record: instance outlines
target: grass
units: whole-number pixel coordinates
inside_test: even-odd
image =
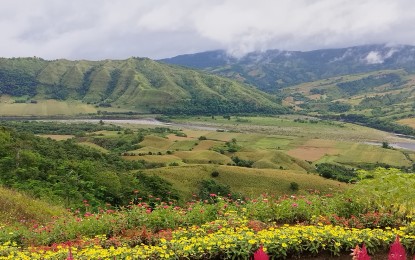
[[[191,198],[192,194],[196,193],[198,188],[199,182],[204,179],[211,179],[210,173],[215,170],[219,172],[219,176],[213,179],[222,184],[230,186],[233,192],[239,192],[248,196],[255,197],[261,194],[266,193],[281,195],[289,193],[293,193],[289,189],[291,181],[299,183],[300,193],[304,192],[308,189],[316,189],[325,192],[333,192],[339,190],[343,190],[347,188],[346,184],[335,181],[325,179],[316,175],[301,173],[297,171],[287,170],[260,169],[246,168],[233,166],[217,165],[184,165],[186,166],[166,167],[144,171],[149,174],[153,174],[161,177],[171,182],[175,188],[183,194],[186,199]]]
[[[65,102],[53,100],[39,100],[36,104],[28,103],[0,103],[0,116],[71,116],[81,114],[85,114],[96,113],[97,109],[92,105],[84,104],[80,102]]]
[[[407,118],[399,120],[396,122],[403,125],[411,126],[409,127],[415,128],[415,118]]]
[[[77,144],[84,146],[92,148],[104,153],[108,153],[109,151],[106,149],[98,145],[91,142],[90,142],[84,141],[86,142],[80,142]]]
[[[298,122],[297,119],[307,119],[307,117],[296,115],[287,115],[285,116],[271,117],[267,116],[249,117],[233,117],[229,120],[219,117],[213,119],[210,117],[180,117],[172,120],[179,123],[188,122],[204,126],[210,126],[229,130],[230,132],[213,132],[203,134],[209,139],[224,141],[230,141],[233,137],[238,140],[242,140],[248,137],[251,142],[263,138],[263,134],[275,139],[278,135],[281,139],[281,146],[288,145],[297,138],[316,139],[323,137],[326,139],[352,141],[383,141],[392,135],[381,131],[366,127],[347,123],[326,121],[320,121],[317,123],[303,122]],[[267,141],[259,141],[258,146],[264,145],[269,148]],[[251,135],[253,134],[261,134],[260,138]],[[243,122],[237,122],[238,120]]]
[[[174,150],[187,151],[192,149],[198,145],[198,141],[194,140],[185,140],[181,141],[175,142],[167,148],[170,150]]]
[[[223,164],[232,163],[232,161],[228,156],[224,155],[221,154],[214,151],[207,150],[203,150],[201,151],[184,151],[176,152],[175,155],[181,158],[187,163],[195,164],[193,163],[202,164],[207,164],[211,163],[218,164]]]
[[[358,163],[383,163],[388,164],[394,166],[405,166],[407,167],[412,165],[412,162],[406,158],[404,154],[401,151],[392,149],[385,149],[378,146],[363,144],[347,142],[340,142],[335,146],[340,152],[336,155],[326,155],[321,159],[316,162],[335,162],[352,165]]]
[[[310,139],[303,144],[291,150],[287,151],[287,154],[294,157],[302,160],[313,161],[319,160],[321,158],[326,155],[335,155],[339,153],[339,150],[335,148],[337,142],[333,140],[315,139]]]
[[[198,142],[198,146],[197,144],[193,149],[195,151],[199,151],[208,150],[212,148],[213,147],[218,146],[223,144],[223,142],[210,140],[203,140]]]
[[[58,206],[52,205],[44,201],[39,200],[32,198],[29,196],[0,186],[0,223],[6,224],[9,223],[13,223],[17,220],[22,220],[29,221],[31,220],[43,223],[50,221],[53,216],[62,216],[66,213],[65,209]]]
[[[137,156],[124,156],[123,158],[127,160],[143,160],[148,162],[157,163],[163,163],[167,164],[175,162],[180,163],[182,163],[182,159],[180,157],[173,155],[147,155],[139,156],[135,155]]]
[[[155,148],[161,150],[166,150],[174,143],[166,138],[150,135],[148,136],[146,136],[142,142],[139,144],[147,148]]]

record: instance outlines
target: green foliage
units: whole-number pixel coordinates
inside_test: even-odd
[[[8,70],[0,69],[0,95],[9,95],[18,97],[22,96],[26,96],[26,95],[31,97],[37,95],[37,90],[38,82],[34,76],[21,72],[17,70]]]
[[[407,217],[412,217],[415,213],[415,175],[411,173],[404,173],[397,169],[393,169],[377,168],[376,170],[368,172],[363,170],[358,173],[362,176],[370,175],[374,178],[367,178],[362,180],[356,185],[346,192],[346,196],[353,197],[369,211],[374,210],[384,212],[390,212],[404,219]]]
[[[214,170],[211,174],[211,177],[215,178],[219,176],[219,172],[215,170],[215,172]]]
[[[405,125],[401,125],[393,122],[393,121],[376,118],[374,118],[359,114],[341,114],[337,116],[324,116],[325,119],[332,119],[345,121],[355,123],[362,124],[366,126],[385,131],[402,134],[409,135],[415,135],[415,129]]]
[[[275,114],[287,112],[288,110],[274,101],[273,97],[241,83],[212,75],[155,62],[148,59],[131,58],[123,61],[65,61],[61,60],[47,61],[36,59],[0,59],[0,94],[6,94],[16,97],[26,96],[31,97],[41,92],[41,98],[62,100],[75,99],[101,107],[109,108],[115,105],[120,108],[127,108],[135,111],[170,114],[209,114],[260,113]]]
[[[143,136],[142,135],[138,135],[129,137],[124,135],[125,136],[120,136],[116,138],[100,137],[94,137],[90,140],[95,144],[96,144],[106,149],[116,153],[124,153],[124,152],[138,149],[141,147],[137,144],[143,140]]]
[[[358,80],[350,81],[339,83],[337,85],[340,89],[350,95],[354,95],[366,91],[371,90],[375,87],[383,85],[388,83],[393,85],[397,85],[401,84],[401,80],[400,76],[396,74],[391,73],[389,74],[375,75],[366,77]]]
[[[127,171],[143,167],[142,163],[125,161],[113,154],[107,155],[94,150],[79,146],[72,140],[58,141],[37,137],[27,133],[20,133],[0,128],[0,146],[1,150],[0,165],[0,184],[19,190],[23,190],[36,197],[44,198],[51,201],[68,206],[80,205],[83,200],[87,200],[94,206],[108,202],[120,205],[127,204],[131,199],[131,192],[136,184],[131,176]]]
[[[329,111],[337,113],[343,113],[349,111],[352,107],[351,105],[346,103],[342,103],[337,101],[338,102],[330,103],[329,102],[328,109]]]
[[[47,134],[68,135],[83,136],[87,133],[91,133],[104,130],[109,131],[119,131],[122,129],[120,126],[89,123],[73,123],[69,124],[56,122],[38,121],[21,121],[1,120],[0,125],[3,126],[14,129],[18,132],[29,132],[35,134]]]
[[[173,189],[171,183],[155,175],[149,175],[139,172],[135,176],[139,183],[139,195],[145,198],[154,198],[152,197],[158,198],[163,201],[178,200],[181,198],[177,190]]]
[[[198,193],[198,197],[203,200],[207,200],[211,199],[216,200],[217,195],[218,196],[226,196],[231,193],[230,187],[216,182],[213,180],[202,180],[200,183],[199,191]]]
[[[230,159],[232,159],[236,166],[251,168],[254,163],[254,161],[248,160],[244,160],[238,157],[238,156],[234,156]]]
[[[382,141],[382,148],[386,149],[390,149],[391,148],[388,142],[384,141],[383,143]]]
[[[317,165],[316,169],[320,176],[324,177],[325,178],[337,180],[343,182],[349,182],[356,181],[358,175],[356,171],[340,165],[327,163],[320,163],[322,164],[317,164]]]
[[[291,182],[290,185],[290,190],[294,192],[298,191],[299,189],[299,184],[296,182]]]

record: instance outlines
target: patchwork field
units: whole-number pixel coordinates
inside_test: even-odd
[[[381,163],[401,167],[408,167],[413,164],[415,155],[413,151],[403,151],[396,149],[385,149],[370,143],[375,142],[404,140],[388,133],[357,125],[342,123],[314,122],[309,118],[301,118],[290,116],[282,117],[248,117],[227,119],[223,118],[200,117],[187,119],[191,122],[224,130],[216,131],[198,130],[181,128],[183,135],[173,134],[168,134],[164,136],[147,135],[140,144],[141,148],[127,152],[137,155],[125,157],[129,160],[141,160],[167,164],[176,163],[180,165],[205,164],[224,165],[235,164],[232,158],[237,157],[243,160],[250,161],[253,168],[264,169],[290,170],[299,173],[315,172],[315,164],[326,162],[345,165],[353,167],[360,164],[374,164]],[[227,144],[234,142],[237,151],[229,152]],[[262,134],[258,128],[268,129]],[[236,120],[242,122],[240,125],[235,124]],[[280,134],[287,131],[286,135]]]

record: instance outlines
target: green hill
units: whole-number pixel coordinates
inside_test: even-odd
[[[11,102],[24,103],[35,103],[50,99],[66,101],[79,101],[103,108],[123,109],[129,111],[152,113],[179,114],[213,114],[236,113],[281,113],[287,109],[276,103],[273,97],[241,83],[221,77],[158,62],[145,58],[131,58],[126,60],[80,61],[57,60],[49,61],[37,58],[15,58],[9,59],[1,58],[0,63],[0,96],[11,96]]]

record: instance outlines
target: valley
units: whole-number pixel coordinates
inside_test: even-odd
[[[108,256],[124,259],[207,259],[250,258],[262,245],[266,252],[279,258],[313,258],[327,255],[334,257],[342,256],[357,245],[366,244],[372,254],[383,256],[398,234],[409,255],[414,253],[414,203],[415,131],[414,124],[415,78],[410,60],[402,66],[399,57],[412,50],[406,45],[389,63],[366,66],[361,63],[367,52],[374,51],[385,54],[387,49],[367,47],[348,49],[361,55],[344,63],[332,62],[332,68],[321,74],[306,62],[324,56],[325,51],[310,53],[285,53],[268,52],[268,58],[283,57],[297,69],[272,83],[273,78],[285,73],[283,67],[272,62],[261,62],[263,54],[250,54],[240,60],[214,61],[207,59],[199,71],[142,58],[96,61],[45,60],[38,58],[0,59],[0,258],[29,259],[65,259],[69,251],[81,259],[97,259]],[[344,53],[345,49],[331,52],[329,61]],[[354,69],[345,69],[354,64]]]

